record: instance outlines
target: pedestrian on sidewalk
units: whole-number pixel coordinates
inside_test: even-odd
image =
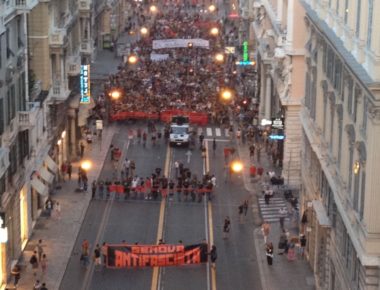
[[[42,274],[43,277],[46,273],[47,267],[47,259],[46,254],[43,254],[40,262],[41,266]]]
[[[217,258],[217,250],[215,245],[213,245],[209,254],[210,255],[211,265],[214,269],[216,265],[216,263],[215,265]]]
[[[100,266],[101,264],[101,249],[99,245],[100,244],[97,244],[94,250],[94,255],[93,259],[94,257],[95,266]]]
[[[46,288],[46,283],[42,283],[42,288],[41,286],[40,290],[48,290],[47,286]]]
[[[264,222],[262,225],[261,230],[263,234],[264,240],[265,245],[267,243],[267,239],[269,235],[270,231],[270,224],[265,221]]]
[[[56,202],[54,205],[54,215],[59,221],[61,218],[61,206],[59,202]]]
[[[223,239],[227,239],[230,231],[230,219],[227,215],[224,221],[223,230]]]
[[[41,238],[38,242],[37,246],[36,246],[35,250],[38,254],[38,261],[41,262],[41,259],[44,252],[43,249],[42,243],[42,239]]]
[[[215,156],[217,145],[216,140],[217,139],[213,138],[213,143],[212,147],[213,151],[213,156]]]
[[[51,217],[51,215],[53,207],[53,203],[51,199],[50,200],[50,196],[46,201],[45,203],[45,207],[47,211],[48,215],[48,217]]]
[[[80,157],[83,158],[84,154],[85,145],[84,145],[82,141],[80,143]]]
[[[279,209],[280,219],[279,217],[280,227],[282,231],[284,230],[284,226],[285,218],[287,214],[287,210],[286,207],[283,207]]]
[[[41,280],[36,280],[35,284],[34,282],[33,290],[40,290],[42,286],[41,282],[39,281]]]
[[[71,180],[72,170],[72,166],[71,162],[68,162],[67,167],[67,172],[69,180]]]
[[[242,203],[238,208],[239,219],[239,223],[242,224],[243,222],[243,220],[244,206]]]
[[[266,253],[267,261],[268,265],[272,265],[273,263],[273,245],[271,242],[267,244],[266,249]]]
[[[287,253],[288,251],[288,238],[286,234],[285,230],[283,230],[280,236],[279,242],[278,246],[279,250],[284,250],[281,252],[279,252],[279,255],[282,255]]]
[[[62,180],[65,181],[65,176],[67,172],[67,166],[66,162],[63,162],[61,166],[61,172]]]
[[[17,264],[12,268],[11,273],[11,274],[14,278],[14,283],[13,283],[16,289],[18,284],[18,283],[21,277],[21,272],[20,268]]]
[[[30,261],[31,267],[32,265],[33,275],[36,276],[37,274],[38,266],[37,251],[34,251],[32,256],[31,257],[29,263]]]
[[[244,216],[248,216],[247,215],[249,204],[248,200],[245,200],[243,204],[243,205]]]
[[[97,184],[96,185],[96,180],[93,180],[92,185],[92,189],[91,187],[92,192],[92,196],[91,199],[94,199],[96,194]]]

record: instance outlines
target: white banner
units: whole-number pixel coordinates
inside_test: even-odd
[[[159,54],[151,53],[150,58],[153,61],[163,61],[168,59],[169,58],[169,54]]]
[[[188,47],[188,44],[191,43],[193,44],[193,47],[200,47],[208,49],[209,47],[209,42],[208,40],[200,39],[164,39],[160,40],[153,40],[153,49],[174,48],[184,48]]]

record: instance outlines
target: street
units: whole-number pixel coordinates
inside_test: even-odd
[[[224,146],[228,144],[225,139],[219,139],[215,158],[210,149],[212,142],[208,141],[208,154],[204,163],[199,149],[194,149],[190,164],[185,163],[193,174],[201,176],[207,169],[218,178],[213,200],[209,204],[205,197],[201,202],[178,200],[175,194],[173,202],[157,200],[158,201],[131,198],[126,200],[93,200],[88,209],[63,279],[60,289],[150,289],[154,284],[160,289],[261,289],[254,248],[253,235],[253,222],[249,212],[245,224],[239,224],[238,207],[249,195],[244,188],[242,179],[239,175],[233,176],[231,181],[224,183],[224,161],[221,157]],[[84,239],[89,239],[92,250],[96,243],[119,243],[124,240],[128,244],[156,244],[159,239],[163,239],[165,243],[176,244],[181,241],[185,244],[194,244],[206,240],[216,245],[218,252],[216,274],[209,264],[160,268],[155,276],[152,268],[132,269],[106,269],[101,266],[94,268],[93,264],[87,269],[80,265],[81,244]],[[170,177],[174,177],[174,162],[177,160],[185,162],[188,148],[175,147],[171,148],[162,143],[154,147],[150,144],[145,148],[138,144],[129,144],[126,132],[131,127],[144,126],[142,122],[135,125],[120,124],[111,144],[123,148],[122,156],[136,161],[136,175],[143,177],[149,176],[158,166]],[[113,176],[115,169],[108,155],[98,179],[104,180]],[[223,220],[228,215],[231,219],[231,235],[225,241],[222,237]]]

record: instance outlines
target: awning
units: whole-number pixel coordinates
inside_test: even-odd
[[[31,182],[32,187],[40,194],[46,196],[48,195],[48,190],[47,186],[44,185],[43,182],[38,179],[38,177],[34,176]]]
[[[47,166],[51,171],[56,173],[58,171],[58,167],[54,160],[48,155],[45,158],[44,162],[45,162]]]
[[[320,200],[313,200],[312,203],[313,207],[317,217],[318,222],[320,226],[329,227],[331,227],[331,222],[329,218],[323,205]]]
[[[39,173],[42,178],[48,183],[51,184],[54,178],[54,175],[49,172],[45,167],[42,167],[39,169]]]

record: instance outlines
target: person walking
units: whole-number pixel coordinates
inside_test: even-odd
[[[243,204],[243,205],[244,216],[248,216],[247,215],[249,204],[248,200],[245,200]]]
[[[270,231],[270,224],[265,221],[264,222],[262,225],[261,230],[263,234],[264,240],[265,245],[267,243],[267,239],[269,235]]]
[[[11,274],[14,278],[14,283],[13,283],[15,288],[17,288],[18,283],[21,277],[21,272],[20,268],[17,264],[12,268],[11,273]]]
[[[72,166],[71,162],[68,162],[67,167],[67,172],[69,180],[71,180],[72,170]]]
[[[92,193],[91,199],[94,199],[96,194],[97,184],[96,185],[96,180],[93,180],[92,185],[92,189],[91,187]]]
[[[34,277],[35,276],[37,275],[38,265],[39,265],[38,263],[37,254],[38,256],[37,251],[34,251],[32,256],[31,257],[29,261],[32,267]]]
[[[45,275],[47,268],[47,259],[46,254],[43,254],[40,262],[41,265],[42,275]]]
[[[80,156],[82,159],[84,155],[84,151],[85,147],[83,143],[84,142],[80,142]]]
[[[46,288],[46,283],[42,283],[42,288],[41,286],[40,290],[48,290],[47,286]]]
[[[42,286],[41,282],[39,281],[41,280],[36,280],[33,286],[33,290],[40,290]]]
[[[243,222],[243,220],[244,206],[242,203],[238,208],[239,219],[239,223],[242,224]]]
[[[266,247],[266,253],[267,261],[268,265],[272,265],[273,263],[273,245],[272,243],[268,243]]]
[[[215,157],[217,145],[216,140],[217,139],[213,138],[213,142],[212,146],[213,152],[213,156]]]
[[[279,219],[280,227],[283,232],[284,229],[284,224],[287,213],[287,209],[284,207],[283,207],[279,209],[280,218]]]
[[[223,239],[227,239],[230,231],[230,226],[231,224],[230,219],[227,215],[224,221],[223,230]]]
[[[217,250],[215,245],[213,245],[209,254],[210,256],[211,263],[211,267],[215,268],[216,264],[215,265],[217,258]]]
[[[38,242],[36,247],[35,250],[38,254],[38,261],[41,262],[41,259],[44,252],[43,249],[42,243],[42,239],[41,238]]]
[[[55,218],[56,217],[59,221],[61,218],[61,206],[59,202],[56,202],[54,205]]]
[[[99,245],[100,244],[97,244],[94,250],[94,260],[95,266],[100,266],[101,264],[101,249]]]
[[[106,266],[107,258],[107,246],[106,242],[103,242],[103,243],[101,247],[101,254],[103,258],[103,265]]]

